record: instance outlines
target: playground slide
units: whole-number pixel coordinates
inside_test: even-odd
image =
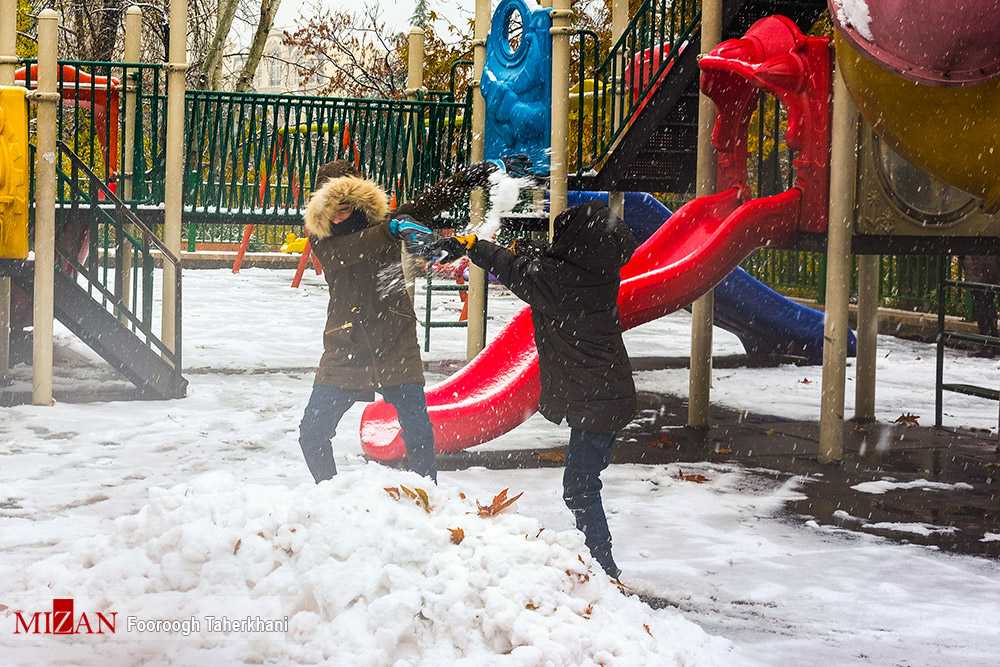
[[[721,281],[754,249],[772,243],[787,243],[795,234],[802,192],[796,189],[739,205],[739,191],[733,189],[696,199],[681,208],[638,249],[623,270],[619,304],[623,328],[627,329],[666,315],[688,304]],[[529,308],[525,307],[473,361],[442,383],[427,390],[427,400],[438,452],[456,451],[490,440],[519,425],[536,411],[539,392],[538,363]],[[394,409],[381,401],[367,406],[362,417],[361,436],[364,453],[377,460],[401,459],[405,452]]]
[[[749,355],[755,357],[786,355],[803,357],[811,363],[822,363],[824,316],[822,312],[795,303],[760,282],[738,266],[715,287],[715,323],[738,337]],[[671,211],[649,193],[625,193],[625,219],[639,241],[645,241],[672,215]],[[568,193],[568,206],[573,206],[591,199],[609,200],[606,192],[572,191]],[[856,355],[856,337],[850,331],[848,342],[848,356]]]

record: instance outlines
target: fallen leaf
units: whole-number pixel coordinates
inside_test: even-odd
[[[727,455],[732,454],[733,450],[730,448],[721,448],[716,450],[716,453],[719,454]]]
[[[240,548],[241,547],[242,539],[238,539],[234,547],[233,554],[236,555],[236,554]]]
[[[523,492],[512,498],[508,499],[507,496],[509,489],[505,489],[495,496],[491,504],[486,506],[482,505],[477,501],[478,513],[480,517],[490,517],[498,514],[515,502],[523,495]]]
[[[765,434],[769,436],[774,434],[775,432],[776,431],[772,428],[773,429],[767,429],[765,432]]]
[[[803,379],[799,381],[799,383],[806,384],[811,384],[812,382],[807,378],[803,378]]]
[[[564,453],[556,451],[550,451],[548,452],[543,452],[536,454],[537,459],[553,462],[563,462],[567,456]]]
[[[542,529],[541,527],[536,535],[536,539],[538,538],[545,529],[543,526]]]
[[[651,636],[652,636],[650,629],[648,625],[649,624],[643,624],[643,626],[646,632]]]
[[[681,469],[678,469],[678,478],[684,481],[699,483],[704,483],[710,480],[706,477],[704,475],[698,474],[685,475]]]
[[[919,416],[908,412],[903,414],[902,414],[895,420],[892,423],[904,424],[909,427],[910,426],[919,426],[918,420]]]
[[[398,501],[401,498],[399,489],[395,487],[385,487],[384,489],[393,499]]]
[[[525,608],[529,610],[537,610],[538,608],[537,606],[531,603],[527,603],[529,604],[526,604]]]
[[[649,442],[649,446],[662,449],[677,449],[679,445],[672,438],[669,433],[660,433]]]
[[[587,605],[587,607],[583,613],[584,617],[589,618],[593,612],[593,605],[592,603]]]
[[[451,542],[456,545],[460,544],[464,540],[465,534],[463,529],[459,528],[453,529],[450,528],[448,529],[451,534]]]
[[[429,498],[427,493],[421,488],[417,488],[416,490],[418,498],[418,503],[427,513],[431,513],[431,507],[429,503]]]

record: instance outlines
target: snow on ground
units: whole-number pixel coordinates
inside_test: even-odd
[[[249,269],[236,276],[226,270],[185,272],[184,356],[191,387],[183,400],[23,406],[0,409],[0,606],[0,664],[188,664],[213,660],[223,664],[477,665],[816,664],[994,665],[1000,600],[1000,569],[993,560],[952,555],[780,514],[785,503],[800,496],[810,481],[732,465],[686,464],[683,472],[704,474],[707,484],[679,481],[676,466],[614,465],[604,474],[606,503],[623,581],[634,589],[668,599],[675,606],[655,611],[618,591],[590,560],[560,498],[559,468],[497,471],[478,468],[441,473],[438,488],[408,473],[365,462],[356,433],[362,406],[350,410],[334,440],[340,477],[314,486],[298,450],[296,429],[319,354],[327,297],[321,277],[307,276],[299,290],[290,289],[292,271]],[[796,418],[815,418],[819,404],[819,368],[786,366],[774,369],[716,369],[712,400],[735,408]],[[877,416],[887,422],[908,411],[928,424],[933,414],[934,347],[881,337]],[[77,614],[118,613],[115,636],[17,636],[15,611],[46,612],[59,597],[74,597]],[[689,318],[683,311],[626,334],[629,350],[636,356],[687,354]],[[65,330],[57,331],[65,383],[95,387],[118,379]],[[566,444],[568,430],[535,417],[482,449],[522,449]],[[946,400],[946,423],[996,429],[996,403],[958,396]],[[999,363],[952,352],[946,372],[1000,385]],[[433,329],[430,361],[455,360],[464,355],[464,329]],[[686,394],[686,371],[637,372],[640,389]],[[496,286],[490,292],[491,335],[519,308],[516,300]],[[287,628],[222,631],[209,626],[208,617],[288,623]],[[505,489],[524,496],[497,517],[480,517],[477,509]],[[461,306],[455,293],[435,293],[435,319],[454,318]],[[142,632],[124,626],[129,615],[135,622],[175,621],[178,631]],[[735,337],[716,329],[715,350],[724,355],[743,351]],[[399,490],[403,487],[427,491],[430,513]],[[30,382],[30,371],[15,368],[15,385]],[[455,527],[466,533],[460,544],[451,543]],[[912,529],[932,532],[946,527],[920,524]]]

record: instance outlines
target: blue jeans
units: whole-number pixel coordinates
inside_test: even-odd
[[[616,433],[607,434],[597,433],[572,428],[563,481],[563,499],[574,516],[577,528],[584,533],[586,545],[595,559],[610,576],[617,579],[618,569],[613,559],[611,537],[600,493],[602,486],[599,474],[609,465],[611,450],[616,438]]]
[[[317,483],[331,478],[338,473],[333,456],[331,440],[342,417],[359,399],[360,392],[321,385],[315,385],[300,424],[299,443],[310,471]],[[436,482],[437,474],[435,457],[433,428],[428,415],[423,385],[413,383],[379,389],[385,400],[396,408],[409,463],[410,470],[430,478]]]

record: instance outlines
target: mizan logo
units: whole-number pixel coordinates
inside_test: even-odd
[[[15,620],[14,634],[53,634],[57,635],[90,634],[114,634],[117,612],[111,612],[106,615],[99,612],[93,613],[90,617],[84,612],[74,615],[74,599],[53,599],[52,611],[36,612],[27,618],[20,612],[14,612]]]

